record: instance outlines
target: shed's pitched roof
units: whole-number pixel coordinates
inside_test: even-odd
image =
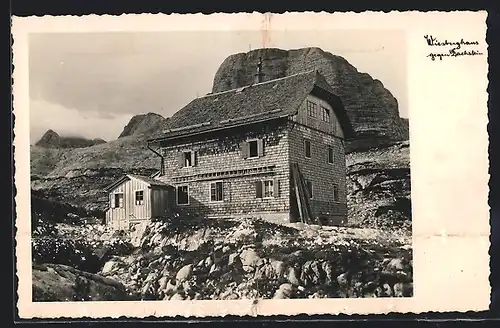
[[[313,70],[222,92],[211,94],[197,98],[192,101],[172,116],[167,123],[163,137],[149,140],[151,141],[175,137],[229,127],[242,124],[248,124],[263,120],[267,120],[294,115],[302,102],[310,93],[314,93],[331,103],[347,138],[353,135],[352,126],[339,97],[335,95],[331,87],[323,76],[317,70]]]
[[[134,179],[140,180],[150,186],[155,186],[164,187],[168,186],[167,184],[153,178],[147,176],[143,176],[131,174],[125,174],[120,178],[115,181],[104,188],[108,192],[112,190],[121,184],[129,180]]]

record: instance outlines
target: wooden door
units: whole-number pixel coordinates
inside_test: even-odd
[[[113,204],[114,208],[112,210],[112,218],[113,226],[115,230],[119,230],[123,229],[123,221],[126,216],[126,209],[125,196],[123,192],[117,192],[112,195],[113,199]]]

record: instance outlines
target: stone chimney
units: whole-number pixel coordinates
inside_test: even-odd
[[[265,75],[262,71],[262,57],[259,57],[259,61],[257,67],[257,73],[254,75],[255,79],[254,78],[255,83],[259,83],[263,82],[263,76]]]

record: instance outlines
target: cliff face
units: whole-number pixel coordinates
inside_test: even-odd
[[[102,139],[88,139],[80,137],[62,137],[54,131],[49,129],[35,145],[39,147],[46,148],[83,148],[88,147],[99,144],[106,143],[106,141]]]
[[[247,53],[240,53],[232,55],[226,58],[217,71],[214,80],[212,92],[219,92],[252,84],[259,57],[263,57],[263,65],[264,81],[278,78],[308,70],[317,69],[327,80],[337,94],[341,98],[357,134],[357,138],[348,144],[348,150],[361,150],[367,148],[392,144],[396,141],[407,140],[409,136],[408,120],[400,118],[397,100],[383,85],[379,80],[372,78],[368,73],[361,73],[345,59],[317,48],[306,48],[288,51],[279,49],[268,48],[254,50]]]
[[[122,132],[118,138],[122,138],[127,136],[145,134],[151,133],[161,129],[163,126],[166,120],[163,116],[155,113],[148,113],[134,116],[124,128]]]

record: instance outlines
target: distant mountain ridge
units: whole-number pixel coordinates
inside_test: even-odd
[[[41,138],[35,145],[39,147],[46,148],[55,148],[59,149],[64,148],[83,148],[104,143],[107,141],[99,138],[93,139],[89,139],[82,137],[69,137],[71,136],[62,137],[57,133],[50,128]]]
[[[150,112],[146,114],[141,114],[133,116],[129,122],[124,128],[118,138],[122,138],[128,136],[144,134],[150,134],[162,129],[163,125],[165,124],[168,119],[160,115],[155,113]]]
[[[32,191],[38,192],[41,197],[56,201],[83,207],[87,210],[94,210],[103,211],[107,205],[107,198],[104,187],[125,173],[148,175],[158,171],[160,163],[159,158],[147,148],[147,139],[163,130],[163,126],[167,119],[157,113],[148,113],[134,116],[124,128],[118,139],[99,143],[82,148],[68,147],[61,147],[61,137],[50,129],[39,142],[31,146],[30,152],[31,184]]]

